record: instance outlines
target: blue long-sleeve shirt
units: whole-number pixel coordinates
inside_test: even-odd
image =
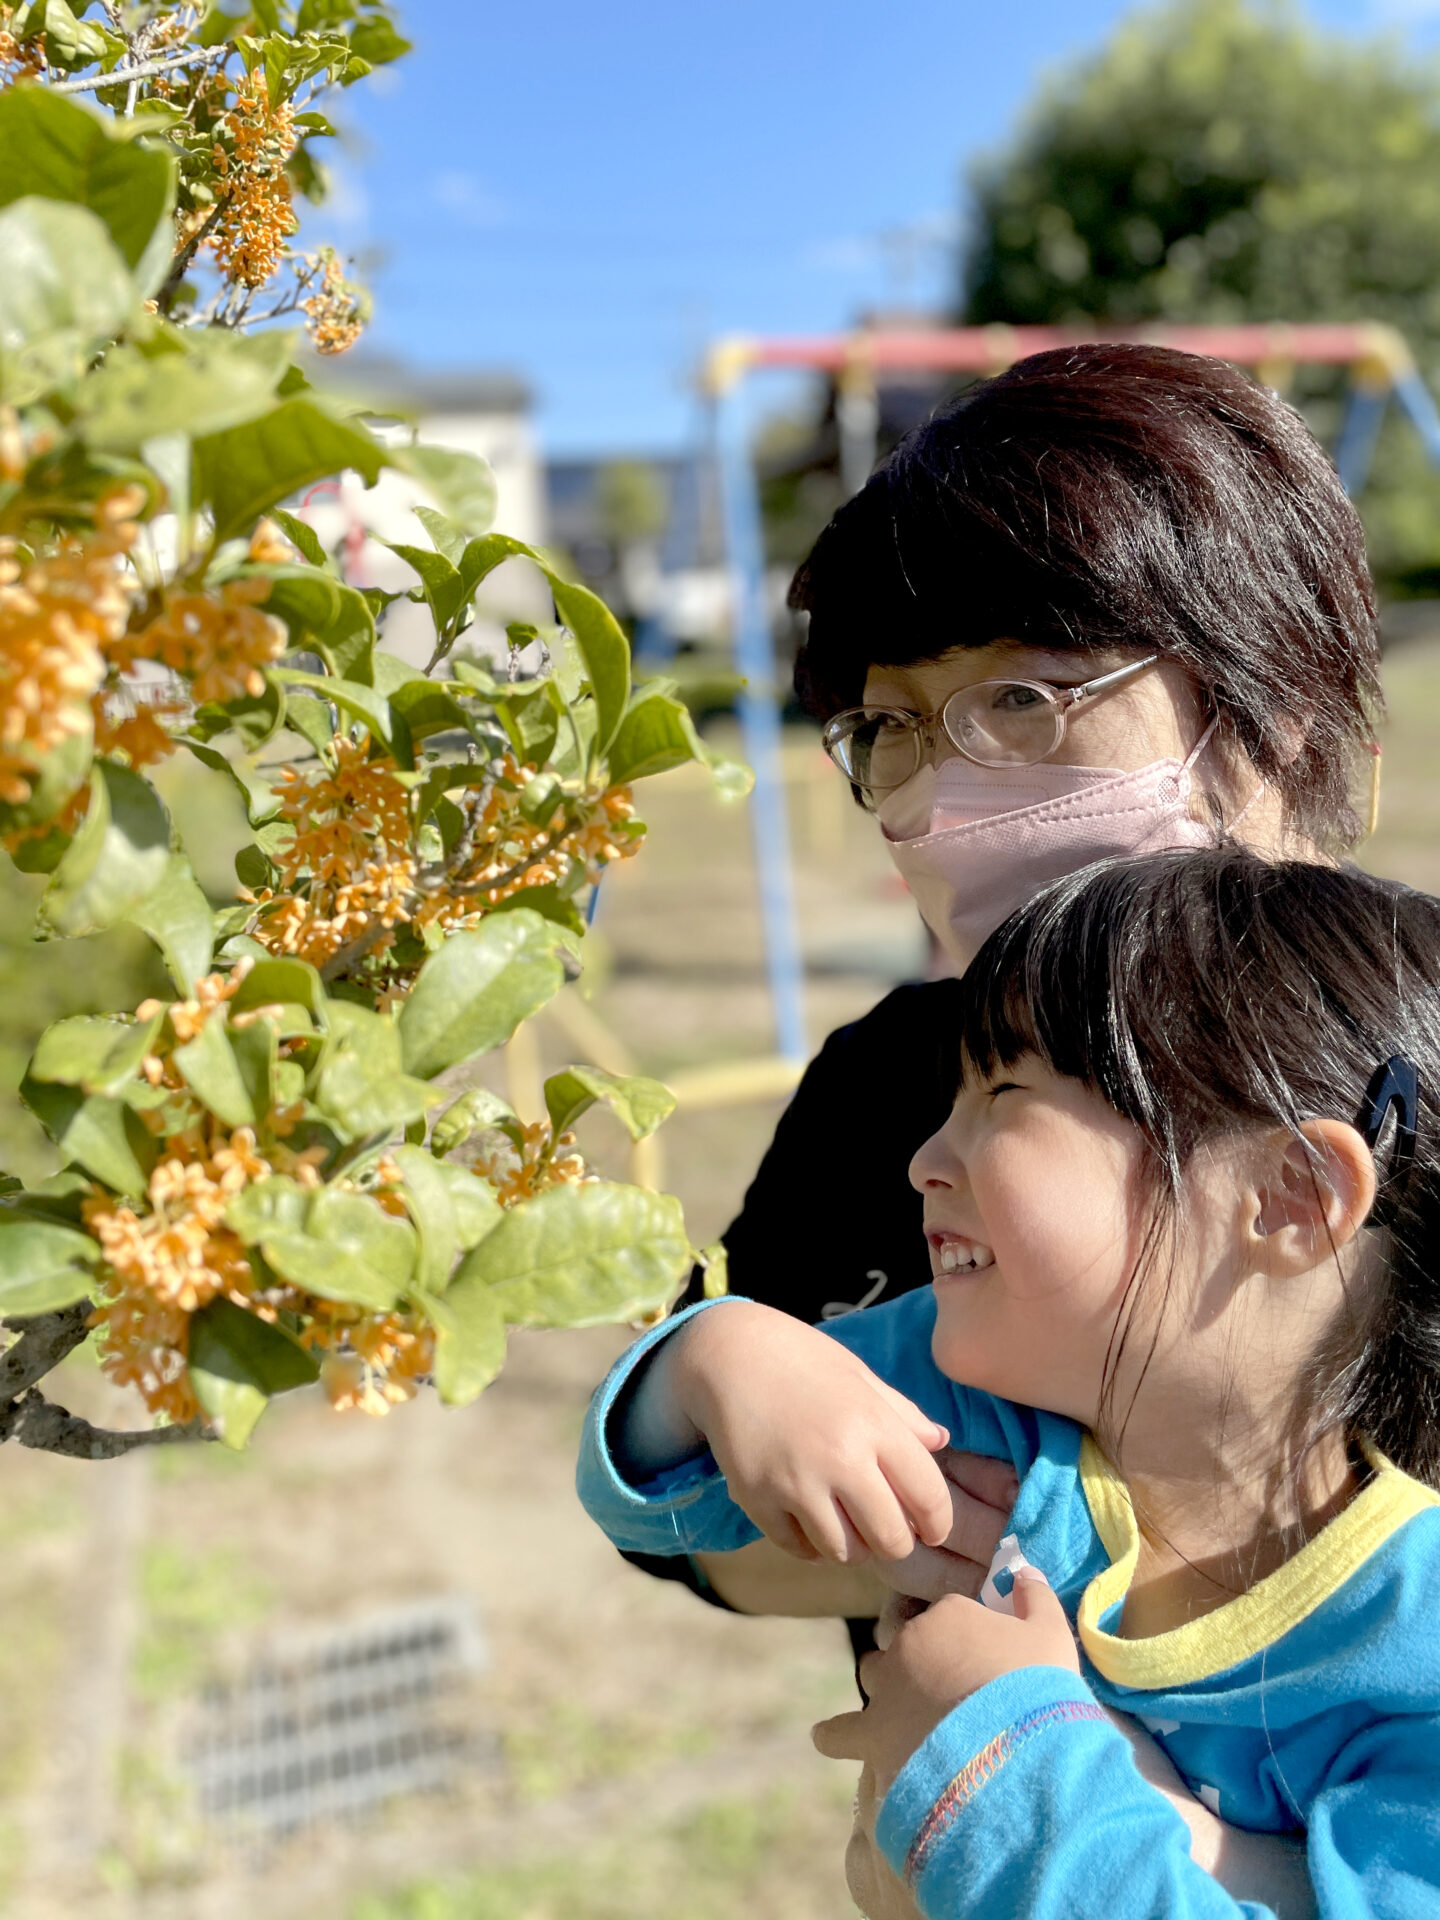
[[[1440,1584],[1440,1496],[1375,1455],[1370,1477],[1346,1508],[1276,1573],[1209,1615],[1143,1640],[1119,1636],[1122,1605],[1136,1566],[1140,1535],[1128,1494],[1089,1434],[1075,1423],[955,1384],[930,1358],[935,1297],[927,1289],[823,1326],[951,1433],[954,1446],[1012,1462],[1021,1478],[1008,1549],[1044,1571],[1078,1633],[1084,1674],[1040,1666],[1003,1675],[954,1708],[906,1764],[883,1801],[876,1837],[929,1920],[1011,1920],[1261,1920],[1271,1909],[1234,1899],[1190,1859],[1188,1829],[1169,1803],[1143,1781],[1105,1706],[1134,1715],[1153,1733],[1193,1793],[1229,1823],[1255,1831],[1306,1835],[1308,1867],[1323,1920],[1436,1920],[1440,1913],[1440,1638],[1433,1623]],[[658,1326],[623,1356],[592,1401],[577,1477],[583,1504],[620,1548],[654,1554],[730,1551],[759,1537],[708,1452],[635,1487],[618,1473],[607,1442],[607,1416],[638,1362],[690,1314]],[[689,1312],[727,1309],[722,1299]]]

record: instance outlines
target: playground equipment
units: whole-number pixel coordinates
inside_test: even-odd
[[[1266,384],[1283,391],[1299,364],[1347,367],[1351,388],[1334,458],[1343,484],[1353,497],[1365,484],[1384,414],[1392,398],[1411,421],[1433,462],[1440,467],[1440,415],[1400,333],[1379,323],[1332,324],[1269,323],[1233,326],[1159,326],[1127,331],[1030,326],[911,330],[862,329],[845,335],[728,338],[711,348],[701,379],[714,408],[714,441],[722,497],[736,667],[746,680],[739,703],[745,754],[755,773],[752,826],[779,1063],[800,1067],[807,1056],[803,975],[794,906],[785,789],[780,760],[780,696],[765,581],[759,498],[741,397],[748,375],[768,369],[808,370],[836,381],[842,481],[847,494],[859,490],[874,468],[878,450],[877,380],[886,373],[916,371],[989,376],[1036,352],[1101,339],[1159,344],[1252,367]]]

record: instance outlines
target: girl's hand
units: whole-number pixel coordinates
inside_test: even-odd
[[[951,1529],[944,1542],[935,1547],[916,1540],[904,1560],[876,1560],[874,1571],[895,1593],[931,1603],[953,1592],[977,1598],[1002,1537],[1007,1531],[1020,1482],[1009,1462],[945,1448],[934,1456],[947,1481],[951,1503]]]
[[[887,1651],[866,1655],[858,1672],[870,1702],[863,1711],[843,1714],[818,1724],[811,1735],[818,1750],[829,1757],[859,1760],[874,1772],[877,1797],[882,1798],[904,1764],[952,1709],[995,1677],[1029,1666],[1059,1666],[1078,1673],[1080,1669],[1074,1638],[1060,1602],[1034,1570],[1017,1575],[1013,1594],[1014,1616],[1000,1614],[956,1594],[942,1599],[898,1627]]]
[[[918,1539],[938,1548],[955,1525],[951,1488],[932,1455],[946,1444],[949,1434],[833,1339],[774,1309],[737,1299],[698,1315],[659,1350],[655,1364],[637,1394],[633,1417],[647,1418],[644,1402],[657,1394],[681,1423],[707,1442],[727,1480],[732,1498],[771,1541],[800,1558],[854,1564],[875,1555],[890,1561],[907,1557]]]

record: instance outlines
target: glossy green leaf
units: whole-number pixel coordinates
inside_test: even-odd
[[[217,749],[184,735],[178,737],[178,743],[204,764],[229,779],[245,806],[247,818],[252,826],[258,826],[274,818],[279,809],[279,798],[266,780],[243,762],[233,761]]]
[[[99,1257],[99,1245],[93,1238],[71,1227],[11,1211],[10,1207],[0,1207],[0,1318],[55,1311],[85,1299],[93,1286],[92,1269]]]
[[[314,1097],[318,1107],[351,1139],[397,1130],[423,1116],[442,1096],[424,1081],[403,1072],[400,1040],[393,1019],[341,1001],[330,1003],[331,1032]]]
[[[632,1187],[598,1182],[551,1188],[521,1207],[511,1209],[461,1264],[445,1299],[462,1314],[470,1288],[484,1289],[510,1324],[575,1327],[636,1319],[669,1303],[691,1268],[691,1252],[679,1200]]]
[[[675,1096],[662,1083],[644,1076],[617,1076],[591,1066],[573,1066],[545,1080],[546,1106],[556,1135],[568,1130],[597,1100],[606,1103],[613,1110],[633,1140],[650,1135],[675,1110]]]
[[[724,1296],[729,1291],[728,1272],[728,1251],[723,1242],[715,1242],[702,1249],[700,1255],[703,1270],[703,1298],[710,1299]]]
[[[159,885],[123,916],[153,939],[164,958],[172,979],[187,997],[193,990],[195,981],[209,972],[214,952],[214,920],[210,904],[184,854],[172,853]]]
[[[304,1233],[272,1233],[261,1241],[262,1252],[269,1265],[284,1278],[321,1296],[381,1310],[390,1307],[413,1277],[418,1249],[417,1237],[411,1224],[386,1213],[376,1201],[366,1195],[323,1189],[312,1199]]]
[[[626,713],[605,755],[613,783],[626,783],[666,771],[691,761],[706,759],[705,750],[695,730],[691,716],[683,703],[666,695],[641,693]]]
[[[120,452],[134,452],[156,436],[183,431],[195,436],[224,431],[269,410],[274,405],[274,390],[284,364],[271,353],[256,353],[256,341],[221,330],[184,335],[182,349],[155,354],[130,345],[111,349],[100,368],[81,385],[78,409],[79,429],[91,447]],[[258,336],[266,344],[275,336]]]
[[[520,1124],[512,1106],[499,1095],[483,1087],[470,1089],[457,1100],[435,1124],[432,1134],[432,1150],[438,1155],[448,1154],[464,1143],[476,1131],[490,1127],[518,1130]]]
[[[244,1447],[271,1397],[313,1382],[319,1375],[318,1362],[278,1326],[270,1325],[221,1296],[190,1318],[188,1344],[188,1373],[198,1402],[223,1443],[235,1449]]]
[[[395,713],[389,701],[374,687],[332,676],[311,674],[297,669],[280,668],[272,670],[274,677],[285,685],[303,686],[317,691],[351,717],[363,721],[376,741],[390,747],[399,765],[408,768],[414,764],[408,728],[402,717]]]
[[[457,567],[471,535],[464,526],[437,510],[423,506],[415,506],[414,512],[429,534],[436,551]]]
[[[444,1312],[434,1314],[437,1325],[435,1373],[437,1391],[443,1403],[454,1406],[470,1404],[493,1380],[504,1366],[507,1341],[506,1321],[499,1301],[483,1287],[469,1287],[456,1294],[448,1293],[438,1305]]]
[[[21,405],[78,376],[95,350],[123,330],[137,309],[138,297],[128,270],[102,222],[87,209],[59,201],[23,198],[0,210],[0,399]],[[0,96],[0,104],[17,97],[14,91]]]
[[[460,1235],[449,1185],[440,1164],[421,1146],[405,1145],[391,1155],[404,1176],[401,1191],[419,1236],[419,1259],[415,1276],[418,1285],[436,1294],[444,1292],[460,1251]]]
[[[53,875],[41,903],[39,923],[44,931],[67,938],[107,928],[129,915],[165,878],[170,860],[170,821],[158,794],[140,775],[102,759],[93,765],[89,811]]]
[[[413,43],[405,39],[382,14],[372,14],[359,17],[350,35],[350,44],[354,52],[373,66],[394,61],[412,50]]]
[[[245,1187],[229,1202],[225,1215],[226,1222],[247,1246],[258,1244],[268,1235],[279,1233],[304,1233],[312,1192],[288,1176],[277,1175],[268,1177]]]
[[[100,1015],[75,1016],[52,1023],[41,1036],[27,1071],[35,1080],[80,1087],[87,1093],[109,1094],[134,1075],[152,1047],[164,1015],[158,1014],[145,1022],[128,1021]]]
[[[487,462],[473,454],[444,447],[416,444],[391,450],[393,464],[419,481],[431,494],[447,517],[470,535],[486,534],[495,519],[496,491],[493,474]]]
[[[508,1040],[515,1028],[554,995],[566,978],[557,951],[560,942],[557,928],[537,915],[523,910],[486,919],[478,930],[455,933],[425,963],[398,1017],[406,1070],[425,1079]]]
[[[155,1142],[136,1113],[116,1098],[86,1094],[81,1089],[40,1081],[29,1075],[21,1083],[20,1094],[67,1160],[77,1162],[105,1186],[133,1198],[143,1194],[156,1158]]]
[[[279,1004],[294,1004],[305,1008],[323,1025],[325,1018],[326,999],[319,973],[312,965],[294,958],[286,957],[260,960],[246,975],[230,1001],[232,1015],[257,1007]]]
[[[306,522],[285,509],[277,507],[271,510],[271,517],[308,563],[318,569],[333,571],[333,564],[312,527]]]
[[[586,922],[570,894],[554,883],[541,887],[526,888],[496,904],[490,912],[499,914],[522,909],[535,912],[569,934],[582,937],[586,930]]]
[[[248,532],[261,514],[317,481],[354,468],[370,486],[389,462],[385,449],[359,426],[336,419],[312,399],[297,397],[283,401],[269,413],[225,432],[196,441],[196,497],[212,506],[217,540]]]
[[[30,195],[87,207],[102,223],[123,261],[131,270],[139,267],[162,222],[166,222],[166,254],[169,250],[168,221],[174,198],[175,161],[162,150],[111,137],[112,117],[41,87],[13,87],[0,96],[0,207]]]
[[[176,1048],[171,1058],[187,1084],[208,1109],[230,1127],[255,1125],[257,1118],[255,1105],[222,1018],[211,1016],[194,1039]]]
[[[624,718],[630,692],[630,651],[624,633],[602,600],[582,586],[550,576],[557,612],[577,643],[596,702],[598,749],[604,754]]]

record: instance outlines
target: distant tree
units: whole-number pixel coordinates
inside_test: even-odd
[[[1288,5],[1240,0],[1179,0],[1128,19],[1099,53],[1065,70],[1046,85],[1012,146],[974,172],[975,220],[964,266],[963,309],[970,323],[1015,323],[1379,319],[1401,328],[1432,384],[1440,374],[1440,69],[1388,38],[1366,44],[1320,33]],[[1440,578],[1440,487],[1406,429],[1390,423],[1364,503],[1377,568],[1394,582],[1428,586]],[[1323,434],[1338,422],[1338,379],[1301,373],[1294,394]]]

